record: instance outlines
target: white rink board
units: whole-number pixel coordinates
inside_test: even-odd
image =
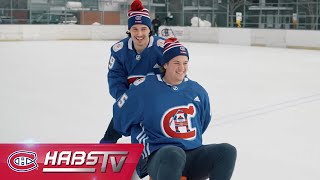
[[[320,51],[226,45],[203,43],[184,43],[189,50],[190,56],[190,69],[188,73],[190,78],[197,81],[207,89],[211,100],[213,119],[204,136],[204,144],[213,143],[228,142],[236,146],[238,150],[238,158],[232,180],[258,179],[263,180],[277,179],[282,180],[320,180],[319,164],[320,160],[319,128],[320,124],[320,70]],[[112,116],[112,106],[114,101],[108,93],[108,89],[106,77],[108,60],[110,55],[110,47],[116,41],[15,41],[13,42],[0,42],[0,143],[38,142],[43,143],[97,143],[103,135]],[[129,142],[129,138],[123,138],[119,142]]]
[[[311,49],[320,50],[320,31],[302,30],[258,29],[236,28],[195,27],[181,27],[173,26],[175,27],[160,26],[159,33],[163,32],[164,28],[170,31],[169,36],[175,36],[183,42],[197,42],[212,43],[236,45],[253,46],[280,47]],[[37,40],[118,40],[126,37],[127,25],[0,25],[0,41],[14,41]]]

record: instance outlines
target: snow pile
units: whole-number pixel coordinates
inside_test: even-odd
[[[191,18],[191,26],[200,27],[211,27],[211,23],[209,21],[203,20],[202,20],[198,17],[195,17]]]

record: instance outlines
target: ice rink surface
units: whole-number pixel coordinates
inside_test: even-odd
[[[200,43],[184,43],[190,52],[189,77],[193,80],[198,81],[209,93],[212,107],[213,119],[204,136],[204,144],[228,142],[234,145],[238,151],[238,158],[232,180],[320,180],[320,51],[224,45]],[[16,143],[27,142],[50,143],[97,143],[102,136],[112,116],[112,105],[114,101],[109,94],[106,77],[107,73],[107,65],[110,54],[109,50],[114,41],[29,41],[25,42],[0,42],[0,143]],[[129,138],[124,138],[119,142],[129,142]]]

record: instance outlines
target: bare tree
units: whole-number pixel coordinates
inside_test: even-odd
[[[243,7],[245,0],[229,0],[229,8],[230,26],[233,27],[234,27],[234,22],[235,12],[241,7]],[[241,10],[242,12],[242,9]]]
[[[6,0],[0,0],[0,8],[10,8],[10,1]]]
[[[308,14],[308,16],[310,20],[310,29],[315,30],[316,28],[317,23],[316,22],[318,21],[317,10],[318,10],[317,7],[317,0],[303,0],[301,6],[304,10],[305,9]]]
[[[12,9],[10,8],[17,9],[26,9],[27,7],[27,2],[29,1],[25,0],[0,0],[0,9]]]
[[[27,9],[27,0],[12,0],[12,5],[13,7],[11,8],[20,9]]]

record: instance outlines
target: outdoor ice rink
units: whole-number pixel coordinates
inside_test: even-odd
[[[189,50],[190,55],[189,74],[190,79],[197,81],[206,88],[210,96],[213,118],[211,124],[204,135],[204,144],[228,142],[234,145],[238,151],[238,157],[232,180],[320,180],[320,51],[224,45],[200,43],[184,43]],[[116,41],[15,41],[11,42],[0,42],[0,143],[17,143],[26,142],[49,143],[97,143],[103,135],[112,117],[112,106],[114,101],[109,94],[106,76],[108,71],[107,66],[110,54],[110,48]],[[119,142],[130,142],[128,138],[124,138]]]

